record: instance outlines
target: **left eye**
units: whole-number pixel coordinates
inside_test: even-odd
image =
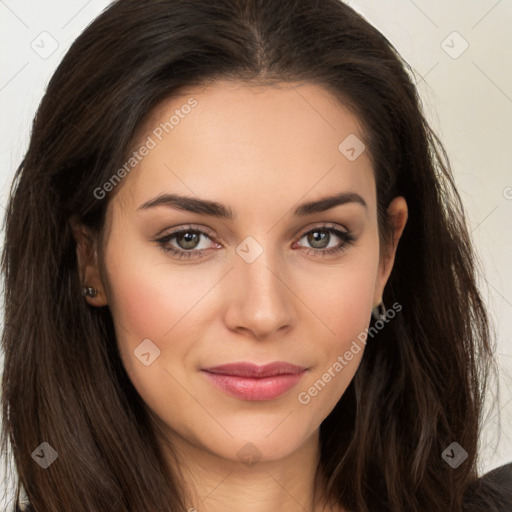
[[[309,231],[302,236],[301,240],[306,237],[307,243],[311,244],[313,248],[319,250],[327,248],[329,241],[331,241],[333,237],[331,236],[333,235],[344,240],[346,234],[340,231],[333,228],[316,228]]]
[[[186,228],[188,229],[177,230],[157,240],[156,241],[165,253],[171,253],[176,255],[180,258],[190,258],[190,257],[199,255],[207,248],[197,249],[196,248],[202,236],[209,239],[211,238],[209,233],[196,228]],[[170,245],[170,240],[176,239],[177,247]]]
[[[321,255],[323,256],[345,250],[347,246],[353,243],[355,239],[349,231],[342,231],[332,226],[318,226],[304,233],[299,239],[298,246],[314,255]],[[177,230],[157,240],[156,241],[165,253],[172,253],[180,258],[201,257],[208,247],[197,249],[202,236],[208,239],[212,238],[209,233],[197,228],[187,228],[185,229]],[[328,247],[333,235],[341,240],[341,243]],[[307,243],[313,248],[306,247],[300,241],[305,238]],[[170,244],[171,240],[175,240],[177,246]],[[214,242],[219,247],[223,246]]]
[[[306,238],[307,242],[314,247],[312,249],[305,247],[304,249],[309,255],[325,257],[327,256],[336,254],[346,250],[351,245],[353,245],[356,239],[350,231],[343,231],[334,226],[326,225],[313,228],[304,233],[299,241],[303,238]],[[328,248],[328,243],[333,235],[341,240],[341,244],[336,245]],[[299,246],[303,246],[300,242]]]

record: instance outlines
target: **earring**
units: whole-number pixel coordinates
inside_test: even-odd
[[[372,315],[375,320],[385,320],[386,316],[386,309],[383,302],[382,301],[379,305],[375,306],[372,310]]]
[[[95,298],[98,292],[95,288],[89,287],[83,287],[82,290],[82,296],[89,296]]]

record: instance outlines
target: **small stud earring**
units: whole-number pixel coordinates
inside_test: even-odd
[[[372,315],[375,320],[380,320],[384,321],[386,317],[386,310],[383,302],[376,306],[372,309]]]
[[[95,288],[89,287],[83,287],[82,290],[82,296],[88,296],[93,297],[93,298],[97,296],[98,292]]]

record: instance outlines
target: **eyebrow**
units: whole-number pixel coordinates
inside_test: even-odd
[[[165,206],[185,211],[214,217],[222,219],[231,220],[235,219],[236,215],[230,207],[219,202],[174,194],[165,193],[158,196],[145,202],[136,209],[139,210],[147,210],[159,206]],[[303,203],[296,208],[294,212],[295,216],[302,217],[316,213],[323,212],[340,205],[351,203],[361,204],[365,209],[368,205],[359,194],[351,192],[343,192],[338,194],[325,197],[314,201]]]

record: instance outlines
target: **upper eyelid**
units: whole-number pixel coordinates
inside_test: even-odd
[[[184,232],[191,231],[197,231],[207,236],[211,239],[215,239],[215,235],[212,235],[213,231],[208,228],[202,226],[190,225],[185,225],[185,226],[176,228],[169,232],[161,236],[160,238],[164,238]],[[323,223],[319,223],[303,229],[299,230],[295,236],[295,237],[300,236],[301,238],[306,234],[315,229],[336,230],[347,233],[351,233],[348,228],[335,224],[331,222],[325,222]]]

